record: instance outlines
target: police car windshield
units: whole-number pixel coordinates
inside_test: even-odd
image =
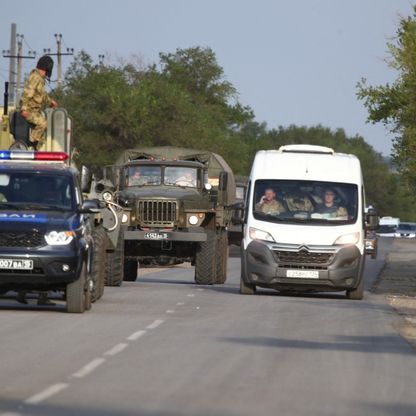
[[[325,224],[356,223],[358,210],[358,188],[356,184],[351,184],[317,181],[277,180],[257,180],[254,187],[253,214],[256,219],[263,221],[314,224]]]
[[[18,172],[14,173],[0,174],[0,209],[21,208],[45,210],[72,210],[75,205],[74,200],[72,181],[72,177],[65,175],[56,175],[40,173],[29,173]]]

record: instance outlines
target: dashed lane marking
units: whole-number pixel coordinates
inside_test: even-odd
[[[165,320],[161,320],[159,319],[157,320],[156,320],[147,326],[146,329],[154,329],[161,325],[164,321]]]
[[[180,302],[176,303],[176,306],[183,306],[184,304],[184,302]]]
[[[170,309],[165,311],[167,312],[165,313],[169,314],[173,314],[175,311]]]
[[[145,334],[148,331],[142,330],[141,330],[134,332],[134,333],[127,337],[127,340],[133,341],[136,340]]]
[[[126,343],[120,343],[116,345],[111,349],[105,352],[104,355],[113,356],[121,352],[126,348],[127,348],[128,344]]]
[[[73,374],[72,376],[76,378],[82,378],[89,374],[93,371],[98,367],[103,364],[106,360],[105,358],[96,358],[91,361],[91,362],[87,364],[78,371]]]
[[[21,414],[13,412],[8,412],[0,414],[0,416],[21,416]]]
[[[192,294],[187,294],[188,297],[193,297],[196,295]]]
[[[30,397],[24,401],[25,404],[29,404],[34,405],[38,404],[47,399],[67,388],[69,385],[65,383],[57,383],[47,388],[41,392]]]

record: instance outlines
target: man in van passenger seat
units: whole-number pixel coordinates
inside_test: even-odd
[[[331,189],[326,189],[324,196],[324,202],[318,205],[316,209],[317,212],[323,214],[328,214],[332,217],[347,217],[348,213],[345,207],[339,206],[334,202],[335,196],[335,192]]]
[[[255,211],[259,211],[269,215],[278,215],[281,213],[287,211],[284,207],[280,202],[276,200],[276,195],[275,191],[271,188],[267,188],[264,194],[256,205],[255,207]]]

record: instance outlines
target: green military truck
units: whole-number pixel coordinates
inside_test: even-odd
[[[123,235],[117,251],[120,256],[124,256],[124,270],[111,270],[112,274],[120,276],[124,273],[124,280],[133,281],[137,278],[138,264],[162,266],[189,262],[195,266],[195,283],[200,284],[222,284],[226,280],[228,256],[228,243],[227,228],[231,223],[235,193],[235,182],[232,170],[221,156],[212,152],[172,147],[151,147],[125,150],[115,165],[107,168],[103,182],[107,184],[107,189],[112,188],[115,201],[124,208],[127,220],[123,219]]]

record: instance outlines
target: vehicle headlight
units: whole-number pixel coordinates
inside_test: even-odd
[[[46,234],[45,235],[45,239],[48,245],[56,246],[61,245],[66,245],[70,243],[73,239],[75,235],[76,234],[72,231],[52,231]]]
[[[359,240],[359,233],[353,233],[349,234],[341,235],[342,236],[338,237],[334,243],[334,245],[352,245],[356,244]]]
[[[129,216],[127,214],[123,213],[122,215],[121,222],[123,223],[127,223],[129,219]]]
[[[197,224],[199,220],[197,216],[195,215],[191,215],[190,217],[189,215],[188,221],[191,225],[195,225]]]
[[[249,227],[249,235],[251,239],[256,240],[260,240],[264,241],[275,242],[275,241],[271,234],[265,231],[260,230],[252,227]]]

